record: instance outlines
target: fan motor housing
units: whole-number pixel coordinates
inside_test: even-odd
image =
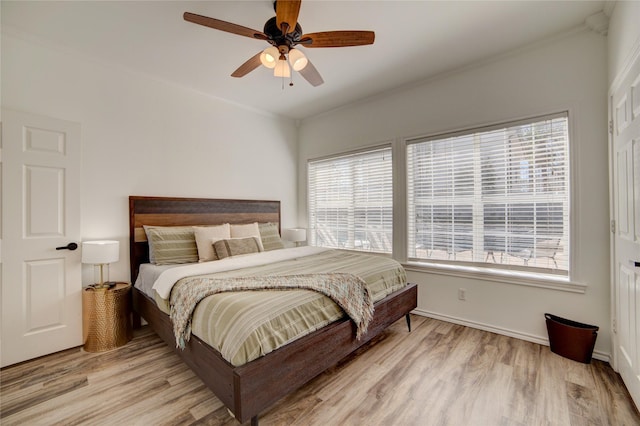
[[[301,26],[297,22],[294,30],[290,32],[285,35],[283,35],[281,30],[277,27],[276,17],[274,16],[265,23],[263,31],[270,39],[270,43],[277,46],[282,45],[286,45],[290,47],[299,41],[303,33]]]

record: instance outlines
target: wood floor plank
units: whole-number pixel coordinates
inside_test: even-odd
[[[571,424],[570,420],[568,395],[565,377],[566,364],[571,361],[558,356],[548,351],[542,350],[540,354],[541,361],[538,373],[536,374],[535,405],[536,411],[533,419],[540,419],[544,424],[567,425]]]
[[[448,347],[449,341],[447,336],[435,331],[436,327],[432,327],[435,330],[431,332],[421,341],[411,339],[411,345],[415,347],[415,356],[411,363],[411,369],[409,377],[412,377],[409,391],[402,403],[391,411],[381,413],[381,423],[398,422],[395,424],[418,424],[423,418],[433,418],[433,413],[439,416],[442,407],[448,404],[448,400],[455,396],[451,395],[452,390],[445,381],[438,378],[437,372],[444,367],[444,363],[447,358],[447,351],[438,350]],[[404,383],[398,386],[407,386]],[[441,327],[436,328],[441,331]]]
[[[449,393],[451,397],[449,407],[444,418],[447,424],[467,424],[473,420],[472,413],[475,398],[482,384],[497,358],[497,349],[485,344],[484,338],[488,335],[478,330],[465,329],[466,338],[462,339],[457,351],[462,356],[448,382],[454,391]]]
[[[199,381],[193,380],[179,383],[178,385],[169,387],[170,391],[159,394],[153,401],[148,399],[143,400],[132,405],[129,411],[139,413],[136,417],[136,421],[140,424],[154,425],[165,424],[180,424],[186,421],[190,422],[196,420],[189,411],[191,407],[195,406],[200,400],[206,398],[202,392],[207,390],[203,383]],[[124,412],[120,417],[111,418],[118,424],[122,424],[126,423],[128,417]],[[181,410],[175,410],[175,407],[181,407]]]
[[[368,410],[378,410],[383,413],[382,422],[391,422],[405,415],[405,409],[409,403],[413,406],[415,401],[423,395],[432,392],[427,385],[438,377],[437,373],[443,366],[436,361],[432,362],[423,362],[424,355],[428,348],[443,340],[443,335],[433,331],[423,336],[417,333],[423,330],[419,328],[415,330],[416,334],[415,340],[413,334],[410,338],[411,344],[406,346],[412,349],[406,352],[404,359],[398,363],[398,367],[388,372],[383,382],[375,385],[370,394],[376,396]]]
[[[217,409],[224,407],[221,401],[209,392],[205,392],[204,398],[192,407],[189,410],[189,411],[196,421],[204,419],[208,414]]]
[[[421,425],[492,425],[515,426],[544,425],[640,425],[640,416],[619,377],[608,364],[595,360],[590,364],[581,364],[551,353],[548,347],[428,318],[413,316],[413,330],[410,334],[403,319],[395,323],[379,337],[293,393],[279,401],[260,417],[261,425]],[[234,426],[238,425],[222,404],[168,346],[147,328],[136,330],[134,339],[126,345],[109,352],[93,354],[75,348],[0,370],[0,420],[3,425],[186,425]]]
[[[508,401],[508,407],[505,413],[503,420],[506,424],[530,424],[535,417],[535,409],[536,405],[531,403],[537,398],[537,376],[540,369],[540,351],[542,347],[533,343],[515,339],[510,339],[510,349],[513,353],[512,364],[513,370],[512,379],[506,393],[505,397]]]
[[[578,424],[593,425],[602,424],[602,420],[600,417],[598,407],[590,403],[594,397],[592,389],[586,387],[572,382],[567,382],[567,386],[570,423],[573,424]]]
[[[483,419],[488,424],[499,424],[508,410],[508,399],[503,397],[505,389],[508,389],[513,375],[513,367],[504,364],[500,362],[496,362],[484,377],[480,385],[482,391],[478,393],[473,402],[472,408],[468,417],[468,423],[474,419]]]
[[[592,361],[591,373],[594,375],[595,391],[596,399],[611,402],[606,404],[598,404],[602,412],[602,418],[614,425],[640,425],[638,412],[628,392],[618,374],[605,363]]]

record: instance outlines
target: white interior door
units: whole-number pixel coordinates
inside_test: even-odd
[[[610,101],[612,124],[612,154],[614,187],[613,210],[615,223],[614,234],[613,260],[614,292],[612,296],[615,317],[614,350],[614,364],[622,377],[637,407],[640,407],[640,56],[638,56],[617,89],[613,91]]]
[[[1,118],[2,122],[2,295],[1,367],[82,344],[81,264],[80,250],[56,249],[74,242],[80,244],[80,124],[3,109]]]

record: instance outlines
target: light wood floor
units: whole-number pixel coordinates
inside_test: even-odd
[[[552,354],[547,347],[515,339],[413,315],[413,331],[408,334],[403,318],[374,342],[279,402],[259,418],[262,425],[640,425],[640,417],[618,375],[605,363],[594,360],[589,366]],[[144,327],[129,344],[107,353],[91,354],[76,348],[4,369],[0,372],[1,386],[0,424],[5,425],[192,425],[236,425],[219,401],[161,340]]]

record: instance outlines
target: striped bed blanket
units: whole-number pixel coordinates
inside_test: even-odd
[[[223,292],[261,290],[282,290],[303,289],[316,291],[332,299],[353,320],[357,327],[357,340],[366,333],[374,312],[374,304],[365,281],[356,275],[347,273],[315,273],[313,274],[275,275],[225,278],[195,277],[181,280],[174,287],[171,293],[170,304],[171,308],[170,315],[172,321],[177,346],[184,349],[186,342],[190,340],[192,315],[197,304],[206,297]]]
[[[241,290],[220,292],[205,297],[194,307],[192,316],[182,323],[186,326],[190,326],[191,334],[217,350],[225,360],[235,366],[243,365],[344,317],[349,318],[344,309],[331,298],[320,292],[301,288],[292,288],[286,291],[255,289],[248,291]],[[150,269],[149,283],[154,283],[150,295],[165,314],[171,315],[171,289],[180,286],[185,282],[193,283],[200,279],[211,280],[224,280],[243,277],[252,281],[259,277],[303,276],[333,274],[349,274],[363,280],[374,304],[393,292],[406,286],[406,273],[400,264],[392,258],[347,251],[304,246],[229,258],[218,261],[207,262],[170,268]],[[137,288],[144,288],[146,281],[138,277]],[[146,270],[142,264],[141,272]]]

